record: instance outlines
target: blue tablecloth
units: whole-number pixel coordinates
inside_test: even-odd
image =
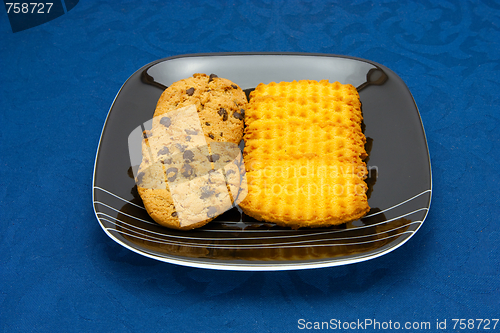
[[[500,135],[500,4],[493,1],[263,1],[240,2],[220,1],[123,1],[80,1],[57,19],[14,33],[5,10],[0,10],[1,107],[0,184],[0,332],[111,332],[213,332],[284,332],[339,329],[377,331],[409,327],[442,331],[472,331],[488,327],[500,331],[500,298],[499,167]],[[375,61],[393,70],[406,82],[419,108],[427,137],[433,170],[433,198],[429,215],[418,233],[399,249],[376,259],[352,265],[320,269],[276,272],[237,272],[199,269],[164,263],[138,255],[111,240],[100,227],[92,209],[92,174],[100,133],[113,99],[126,79],[139,68],[155,60],[179,54],[246,51],[315,52],[353,56]]]

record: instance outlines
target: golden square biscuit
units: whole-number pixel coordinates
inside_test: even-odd
[[[366,193],[367,186],[364,180],[367,175],[366,165],[363,161],[367,156],[364,146],[366,139],[361,129],[362,115],[358,91],[351,85],[343,85],[337,82],[303,80],[299,81],[259,84],[251,94],[245,117],[246,128],[244,134],[245,145],[244,152],[248,193],[246,197],[239,205],[246,214],[258,219],[294,228],[307,227],[321,227],[341,224],[361,217],[369,211]]]

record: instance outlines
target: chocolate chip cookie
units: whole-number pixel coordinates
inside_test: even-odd
[[[203,132],[208,141],[240,143],[243,135],[243,121],[247,103],[246,95],[238,85],[228,79],[220,78],[214,74],[208,75],[198,73],[189,78],[175,82],[164,91],[158,101],[155,113],[155,117],[166,115],[171,111],[183,106],[195,105],[197,110]]]

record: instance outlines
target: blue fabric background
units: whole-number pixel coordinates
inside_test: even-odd
[[[447,320],[447,331],[453,331],[452,318],[500,318],[500,235],[498,226],[500,213],[500,157],[500,3],[493,1],[282,1],[235,2],[214,0],[206,1],[122,1],[81,1],[70,11],[53,21],[13,34],[5,11],[0,10],[0,119],[2,126],[0,134],[0,332],[110,332],[214,332],[300,332],[298,320],[315,321],[372,319],[381,322],[430,322],[435,329],[436,320]],[[428,140],[433,170],[433,202],[426,222],[408,243],[391,253],[371,261],[334,268],[280,272],[233,272],[195,269],[158,262],[126,250],[105,235],[94,216],[91,197],[93,165],[101,129],[113,99],[126,79],[143,65],[158,59],[179,54],[236,51],[278,51],[317,52],[355,56],[378,62],[392,69],[406,82],[420,110]]]

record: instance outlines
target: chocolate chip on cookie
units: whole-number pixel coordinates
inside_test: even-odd
[[[205,199],[210,197],[211,196],[215,193],[214,189],[209,186],[203,186],[201,189],[201,194],[200,199]]]
[[[169,147],[164,146],[163,148],[158,151],[157,156],[163,155],[167,155],[171,153],[170,152],[168,148]]]
[[[161,124],[168,128],[168,126],[169,128],[171,124],[171,120],[170,118],[165,116],[160,119],[160,124]]]
[[[222,116],[223,121],[227,121],[228,117],[228,113],[227,113],[226,109],[222,108],[220,108],[218,112],[218,114]]]
[[[167,178],[169,182],[173,182],[176,178],[177,177],[178,169],[174,167],[170,167],[172,168],[168,168],[166,172]]]
[[[139,172],[137,175],[137,184],[142,184],[143,178],[144,178],[145,174],[144,172]]]
[[[174,144],[176,148],[180,150],[182,152],[184,152],[186,150],[187,146],[188,145],[184,145],[179,143],[176,143]]]
[[[186,134],[191,135],[196,135],[198,134],[198,130],[194,129],[185,129],[184,132],[185,130]]]
[[[192,87],[188,89],[187,88],[186,92],[188,96],[192,96],[194,93],[195,89],[196,88]]]
[[[216,207],[212,206],[211,205],[208,209],[207,213],[207,217],[211,218],[216,216],[218,212],[218,209]]]
[[[220,158],[219,154],[213,154],[208,156],[207,157],[210,162],[216,162]]]
[[[193,152],[190,150],[186,150],[185,152],[184,150],[183,157],[185,161],[187,161],[192,162],[193,161],[195,156]]]
[[[186,178],[188,178],[194,175],[195,175],[194,172],[195,171],[193,167],[189,164],[185,163],[182,167],[181,170],[182,176]]]
[[[166,164],[168,165],[172,164],[173,161],[172,158],[168,157],[170,158],[166,158],[162,160],[161,161],[162,164]]]
[[[239,120],[243,120],[243,115],[237,111],[234,111],[233,116],[235,118]]]

